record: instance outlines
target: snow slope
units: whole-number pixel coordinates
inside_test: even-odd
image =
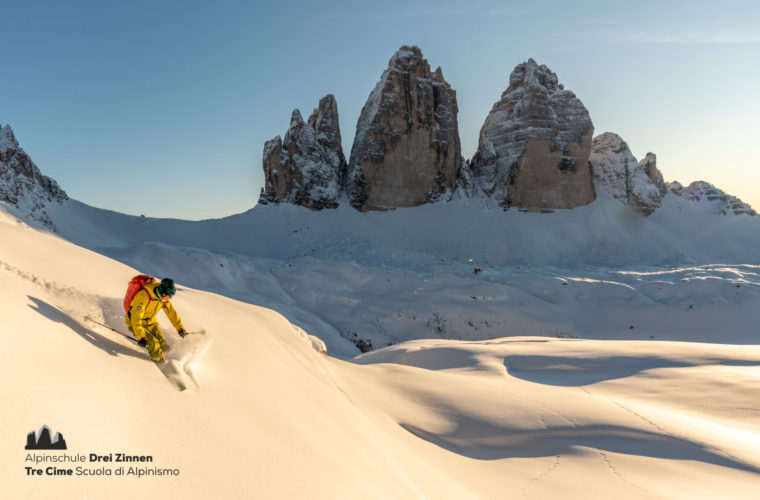
[[[486,339],[523,334],[608,339],[689,340],[728,343],[758,342],[754,311],[760,307],[760,217],[715,215],[706,207],[669,194],[660,210],[646,218],[603,193],[589,206],[543,214],[483,209],[477,201],[458,201],[387,212],[360,213],[349,207],[315,212],[288,204],[260,206],[246,213],[222,219],[197,222],[132,217],[89,207],[73,200],[47,208],[60,236],[156,276],[170,276],[190,286],[274,309],[300,327],[325,341],[331,355],[349,358],[368,348],[421,338]]]
[[[320,344],[274,311],[188,287],[182,280],[175,304],[189,329],[207,328],[207,337],[192,336],[182,341],[167,327],[172,359],[186,360],[191,390],[178,393],[127,339],[79,321],[87,313],[121,328],[120,302],[125,282],[138,270],[30,227],[0,210],[0,313],[4,319],[0,357],[0,417],[3,423],[0,489],[1,498],[534,498],[754,498],[760,482],[760,419],[755,396],[760,388],[760,350],[757,346],[682,342],[586,340],[526,336],[484,341],[416,340],[369,353],[348,362],[320,354]],[[114,453],[153,455],[155,467],[177,468],[180,476],[120,477],[30,477],[25,474],[25,434],[44,425],[65,436],[69,454]],[[718,282],[704,281],[716,296],[723,296],[727,276]],[[207,269],[200,267],[186,274],[201,282]],[[727,328],[726,342],[741,342],[736,331]],[[160,265],[162,246],[154,245],[155,266]],[[588,289],[599,300],[606,288]],[[747,277],[757,269],[745,267]]]
[[[121,326],[118,312],[123,283],[135,270],[19,224],[5,217],[0,226],[2,242],[2,313],[6,321],[0,365],[5,383],[2,392],[3,445],[1,498],[265,498],[278,497],[405,496],[417,489],[405,476],[427,476],[434,479],[420,490],[431,496],[466,489],[431,468],[420,458],[402,453],[406,433],[389,425],[377,425],[356,409],[340,390],[332,363],[314,349],[311,342],[275,312],[182,287],[175,302],[189,328],[208,327],[212,342],[192,376],[203,390],[181,393],[173,389],[154,366],[131,343],[79,322],[85,314],[98,315],[117,328]],[[180,477],[122,478],[26,478],[22,441],[31,427],[38,427],[43,421],[64,434],[71,453],[98,453],[121,452],[154,455],[158,466],[181,469]],[[170,357],[198,336],[180,342],[174,333],[168,340],[176,346]],[[357,470],[373,471],[367,476],[356,474]]]

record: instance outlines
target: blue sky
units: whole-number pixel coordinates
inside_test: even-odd
[[[588,108],[597,134],[611,130],[625,139],[638,159],[653,150],[666,180],[706,180],[760,208],[760,160],[755,153],[760,135],[760,3],[752,1],[535,1],[531,2],[477,1],[290,2],[286,4],[222,1],[63,1],[4,2],[0,46],[4,55],[0,83],[0,125],[10,124],[21,144],[44,173],[54,178],[71,197],[92,205],[133,214],[191,219],[219,217],[247,210],[255,205],[263,180],[261,165],[264,141],[285,133],[294,107],[307,116],[325,94],[333,93],[337,99],[345,155],[349,156],[359,112],[394,52],[403,44],[419,46],[432,68],[440,66],[446,79],[457,92],[463,155],[469,159],[476,150],[479,128],[505,88],[512,68],[530,57],[552,69]]]

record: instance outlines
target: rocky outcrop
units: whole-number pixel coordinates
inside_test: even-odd
[[[662,174],[657,167],[656,155],[649,151],[642,160],[640,160],[639,164],[656,187],[662,198],[667,194],[668,188],[665,182]]]
[[[646,216],[660,208],[669,190],[692,201],[704,200],[714,203],[718,213],[755,214],[750,206],[706,183],[694,183],[686,188],[677,183],[666,184],[657,165],[657,156],[649,152],[639,163],[624,140],[610,132],[593,138],[593,125],[587,109],[574,93],[564,88],[553,71],[531,59],[515,67],[500,100],[494,104],[481,129],[477,152],[469,163],[462,158],[457,119],[458,109],[455,90],[446,82],[439,67],[433,72],[418,47],[403,46],[395,53],[361,111],[348,165],[343,156],[337,106],[332,95],[325,96],[306,122],[298,110],[294,110],[288,132],[265,143],[263,165],[266,181],[259,200],[262,204],[287,202],[317,210],[336,207],[344,199],[359,211],[382,210],[414,206],[461,197],[482,197],[484,203],[542,212],[572,208],[591,203],[602,190]]]
[[[679,182],[673,181],[666,186],[672,193],[685,199],[691,202],[702,204],[712,207],[714,213],[722,215],[727,215],[731,214],[756,216],[757,212],[753,208],[736,197],[728,194],[711,184],[704,181],[696,181],[692,183],[687,187],[683,187]]]
[[[43,175],[27,154],[20,146],[10,126],[0,127],[0,201],[4,201],[9,203],[26,215],[52,228],[52,223],[44,208],[50,203],[61,203],[68,200],[68,196],[53,179]]]
[[[433,72],[418,47],[404,46],[394,54],[375,88],[370,94],[358,120],[357,129],[348,167],[346,186],[351,205],[360,210],[384,210],[402,207],[410,207],[450,198],[456,188],[462,161],[457,119],[456,93],[444,79],[440,67]]]
[[[596,199],[588,160],[593,132],[593,127],[588,111],[577,97],[559,83],[556,74],[543,65],[539,66],[532,58],[516,67],[510,76],[509,85],[500,100],[496,102],[481,128],[478,149],[470,165],[481,190],[505,208],[515,206],[531,211],[540,211],[571,208],[587,204]]]
[[[605,192],[633,208],[644,215],[649,215],[661,206],[666,188],[662,176],[656,166],[656,156],[650,152],[640,164],[635,158],[626,142],[619,135],[607,132],[593,138],[590,158],[596,190]]]
[[[297,109],[293,111],[289,128],[283,140],[278,136],[264,144],[263,165],[265,180],[265,186],[262,190],[259,202],[265,204],[270,202],[274,203],[287,202],[307,207],[313,210],[338,207],[346,164],[342,149],[337,106],[334,95],[328,95],[320,100],[319,104],[306,123]]]

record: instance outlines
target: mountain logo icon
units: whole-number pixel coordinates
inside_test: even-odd
[[[26,450],[66,450],[67,448],[66,441],[61,433],[56,433],[53,439],[51,436],[51,430],[47,425],[43,425],[37,434],[33,431],[29,432],[27,436],[27,443],[25,447]]]

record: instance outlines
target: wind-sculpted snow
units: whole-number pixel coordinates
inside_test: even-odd
[[[545,469],[525,477],[519,490],[530,497],[549,498],[571,477],[593,472],[596,478],[609,477],[620,481],[607,494],[637,497],[665,495],[660,475],[668,475],[663,471],[641,474],[629,468],[633,455],[662,465],[690,458],[697,462],[696,470],[709,463],[735,477],[757,476],[760,464],[753,453],[759,415],[753,409],[751,390],[759,384],[744,377],[759,367],[757,347],[734,347],[680,343],[603,342],[525,337],[479,342],[414,341],[359,356],[354,362],[385,371],[387,389],[406,403],[383,407],[411,433],[442,449],[479,460],[508,460],[544,458]],[[703,487],[719,489],[724,485],[694,478]],[[707,492],[682,484],[692,494],[712,496]],[[594,482],[594,495],[605,495]],[[573,461],[584,465],[577,469],[570,466]],[[561,496],[575,496],[564,489]],[[736,492],[743,499],[747,493]]]
[[[127,282],[138,270],[27,226],[0,209],[0,293],[4,322],[0,365],[11,384],[2,392],[4,430],[22,446],[27,433],[46,421],[65,436],[70,449],[106,453],[111,449],[153,455],[157,467],[177,468],[179,477],[70,477],[63,481],[31,481],[14,452],[0,456],[0,485],[10,498],[230,498],[358,497],[505,498],[505,493],[540,498],[600,496],[619,499],[650,497],[754,498],[760,477],[760,419],[755,402],[760,386],[756,323],[760,266],[751,263],[614,270],[491,265],[468,259],[439,262],[430,270],[373,266],[310,258],[279,259],[146,242],[111,248],[123,261],[139,260],[139,270],[176,278],[179,290],[173,301],[189,330],[209,329],[214,343],[194,345],[201,337],[180,339],[163,323],[178,365],[184,361],[189,390],[177,392],[130,341],[75,320],[85,312],[117,328],[122,320],[120,302]],[[360,340],[375,340],[374,350],[347,362],[326,355],[320,337],[341,356],[359,351],[340,328],[348,325]],[[120,228],[102,241],[123,242],[146,228],[159,232],[164,222],[145,220],[130,229],[130,218],[120,217]],[[228,289],[248,301],[268,301],[284,314],[190,287],[199,282],[206,289]],[[95,238],[116,214],[105,215],[78,229]],[[308,225],[288,225],[283,231],[299,238],[313,230],[313,218]],[[173,222],[167,237],[177,238],[185,227],[209,230],[209,226]],[[500,258],[501,249],[491,248],[491,258]],[[372,221],[383,228],[383,216]]]
[[[274,309],[304,330],[323,339],[329,353],[343,357],[411,339],[437,338],[481,340],[509,335],[535,334],[556,337],[689,340],[731,342],[722,338],[727,327],[737,341],[750,341],[755,329],[749,313],[758,307],[756,267],[760,261],[760,219],[746,216],[727,217],[704,212],[702,207],[669,193],[658,211],[645,218],[605,194],[589,206],[547,214],[489,211],[473,204],[457,202],[384,212],[359,213],[348,206],[318,213],[294,206],[260,206],[250,212],[221,220],[195,222],[129,217],[70,202],[53,214],[60,235],[149,273],[173,277],[188,285]],[[715,271],[730,268],[742,278]]]

